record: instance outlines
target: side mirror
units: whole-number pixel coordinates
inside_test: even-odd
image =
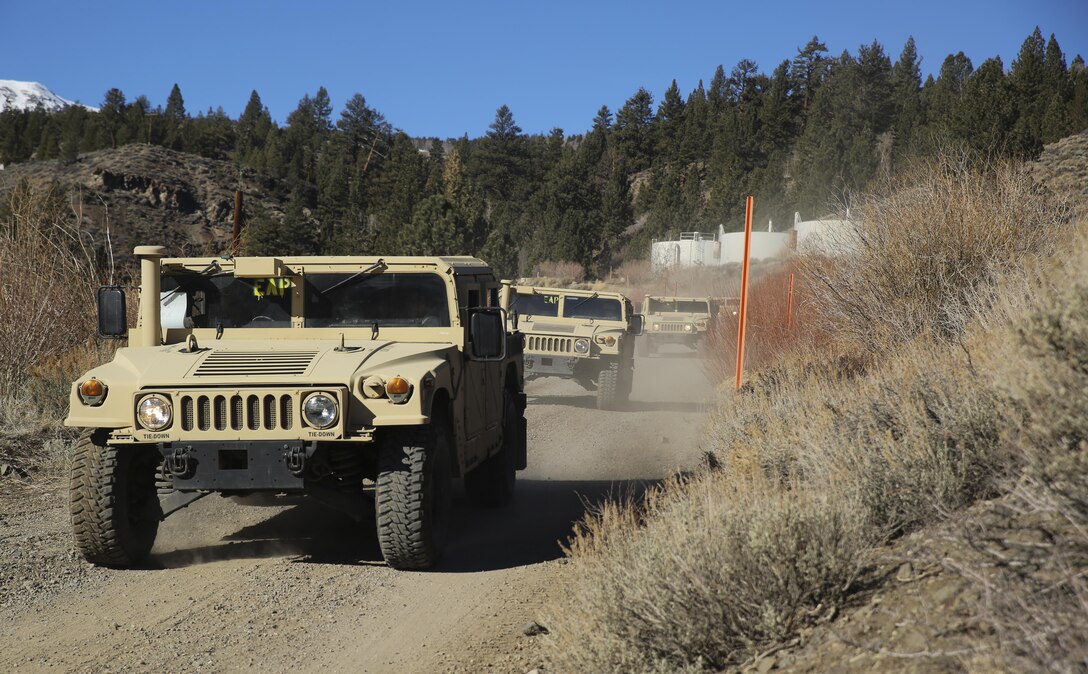
[[[127,336],[128,327],[127,323],[126,302],[124,291],[121,286],[102,286],[98,289],[97,298],[98,317],[97,322],[97,337],[108,339],[119,339]]]
[[[506,334],[504,313],[501,309],[489,308],[471,309],[470,328],[470,335],[472,356],[479,360],[503,360],[506,355]]]
[[[643,335],[645,330],[645,317],[641,314],[633,314],[630,318],[628,332],[633,335],[638,336]]]
[[[518,311],[514,310],[515,311],[510,312],[510,320],[513,332],[518,330],[519,320],[520,316]]]

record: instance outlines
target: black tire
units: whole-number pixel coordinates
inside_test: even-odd
[[[616,408],[620,384],[618,367],[613,365],[608,368],[601,371],[598,377],[597,404],[598,409],[603,410],[611,410]]]
[[[147,558],[155,541],[162,512],[154,479],[161,457],[154,448],[136,445],[121,447],[107,445],[103,432],[85,431],[78,440],[73,451],[70,490],[70,515],[77,548],[86,560],[97,565],[118,568],[128,568],[139,564]]]
[[[405,570],[427,569],[439,563],[448,535],[451,498],[451,475],[448,427],[440,418],[428,425],[411,430],[399,430],[384,439],[379,450],[379,472],[376,485],[375,506],[379,545],[385,560],[390,567]]]
[[[465,475],[464,482],[467,497],[472,504],[483,507],[499,507],[507,504],[513,499],[516,483],[516,465],[518,461],[518,437],[521,420],[513,394],[508,389],[504,395],[504,413],[503,432],[500,451],[487,459]]]
[[[616,401],[621,406],[625,406],[629,401],[633,388],[634,368],[629,366],[622,371],[622,375],[619,379]]]

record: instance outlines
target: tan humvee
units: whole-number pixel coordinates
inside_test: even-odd
[[[634,313],[631,301],[620,293],[523,286],[503,281],[502,305],[518,329],[525,334],[525,376],[529,379],[540,377],[566,377],[574,379],[587,389],[597,391],[597,404],[599,409],[612,409],[627,400],[632,389],[634,337],[642,332],[642,317]]]
[[[88,372],[73,384],[68,425],[86,428],[74,451],[71,488],[72,518],[77,545],[89,562],[120,567],[136,564],[150,552],[161,519],[205,494],[304,493],[361,519],[373,512],[385,561],[396,568],[426,568],[438,562],[447,531],[451,476],[462,476],[470,499],[483,505],[499,505],[511,500],[516,470],[526,467],[526,452],[521,335],[508,332],[499,302],[499,285],[486,263],[469,257],[395,257],[165,258],[162,246],[137,247],[142,269],[139,325],[127,331],[122,290],[104,287],[99,293],[99,335],[129,337],[129,346],[118,350],[114,360]]]
[[[647,295],[641,308],[646,321],[645,335],[639,344],[639,355],[646,356],[653,354],[661,344],[680,343],[696,349],[709,332],[713,328],[721,310],[728,302],[726,298],[653,296]]]

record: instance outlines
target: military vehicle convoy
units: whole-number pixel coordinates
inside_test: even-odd
[[[708,297],[679,297],[646,295],[641,309],[646,321],[645,335],[639,342],[639,356],[648,356],[654,354],[662,344],[677,343],[696,349],[705,338],[714,325],[724,301]]]
[[[142,263],[138,326],[128,330],[124,290],[114,287],[99,290],[99,335],[130,339],[111,362],[92,369],[73,383],[67,425],[83,428],[72,459],[70,507],[77,548],[92,563],[116,567],[136,566],[150,553],[161,519],[205,495],[304,494],[362,519],[374,516],[380,550],[390,567],[421,570],[439,562],[447,535],[452,477],[463,477],[468,498],[481,505],[501,505],[512,499],[516,471],[527,466],[522,334],[509,330],[499,299],[500,285],[485,262],[470,257],[399,257],[167,258],[161,246],[141,246],[134,251]]]
[[[525,286],[503,281],[501,302],[515,328],[526,336],[524,368],[526,378],[551,377],[572,378],[588,390],[595,390],[597,394],[597,408],[607,410],[615,409],[628,400],[633,382],[635,337],[643,333],[643,316],[635,314],[631,301],[620,293]]]

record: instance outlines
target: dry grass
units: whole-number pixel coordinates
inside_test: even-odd
[[[555,279],[562,285],[567,285],[581,282],[585,280],[585,272],[583,267],[578,263],[560,261],[556,262],[550,261],[544,261],[537,264],[533,271],[536,277],[545,277]]]
[[[74,216],[63,197],[53,190],[38,192],[23,184],[3,194],[0,225],[0,392],[0,457],[34,468],[57,467],[57,447],[64,444],[61,423],[67,412],[69,385],[80,373],[107,358],[113,346],[97,344],[93,339],[96,322],[94,290],[99,279],[92,252],[83,247]]]
[[[896,536],[940,520],[981,499],[999,496],[1026,465],[1026,481],[1047,485],[1047,494],[1065,504],[1066,520],[1083,515],[1088,449],[1088,322],[1087,289],[1076,285],[1022,332],[1031,348],[1019,349],[1014,324],[1042,295],[1042,275],[1031,272],[1070,239],[1071,211],[1044,199],[1017,165],[982,165],[947,156],[862,199],[857,255],[833,261],[804,259],[798,333],[784,331],[782,277],[769,274],[753,285],[752,303],[774,319],[751,329],[757,372],[740,392],[724,391],[708,426],[706,442],[720,470],[702,471],[689,480],[669,482],[644,504],[610,504],[584,523],[570,547],[572,586],[551,616],[555,661],[561,671],[699,671],[737,665],[788,639],[841,601],[871,549]],[[1023,380],[1024,392],[1008,386],[1009,369],[1064,357],[1065,376],[1050,370]],[[1066,578],[1067,615],[1085,607],[1084,577]],[[1061,322],[1084,322],[1083,337]],[[1036,634],[1056,634],[1042,619]],[[731,351],[728,333],[717,340]]]
[[[1051,257],[1071,218],[1068,203],[1052,198],[1035,184],[1025,166],[1002,161],[986,162],[968,154],[948,154],[920,163],[902,175],[886,179],[875,191],[856,200],[850,227],[835,234],[838,248],[853,250],[853,255],[831,261],[812,258],[803,260],[804,287],[813,288],[814,316],[830,331],[873,353],[923,335],[946,341],[958,341],[976,314],[986,311],[993,298],[988,292],[1001,280],[1028,260]]]
[[[846,500],[830,500],[822,490],[799,489],[790,493],[758,480],[742,481],[721,473],[709,472],[682,483],[675,481],[651,493],[642,506],[606,504],[578,530],[568,552],[575,566],[567,596],[575,599],[548,618],[560,671],[584,672],[680,671],[685,669],[720,668],[787,638],[801,627],[827,617],[827,610],[846,592],[864,562],[866,548],[872,543],[858,507]]]
[[[1088,665],[1088,566],[1088,266],[1088,238],[1084,240],[1044,278],[1035,308],[1017,322],[1018,345],[993,368],[1007,393],[1014,401],[1004,439],[1014,450],[1020,469],[1008,486],[1009,494],[1002,502],[998,527],[969,522],[962,535],[987,557],[988,575],[963,567],[964,575],[982,586],[986,600],[981,616],[993,626],[999,638],[1005,668],[1023,671],[1083,672]],[[996,539],[1028,540],[1031,545],[1019,549],[991,543]]]

